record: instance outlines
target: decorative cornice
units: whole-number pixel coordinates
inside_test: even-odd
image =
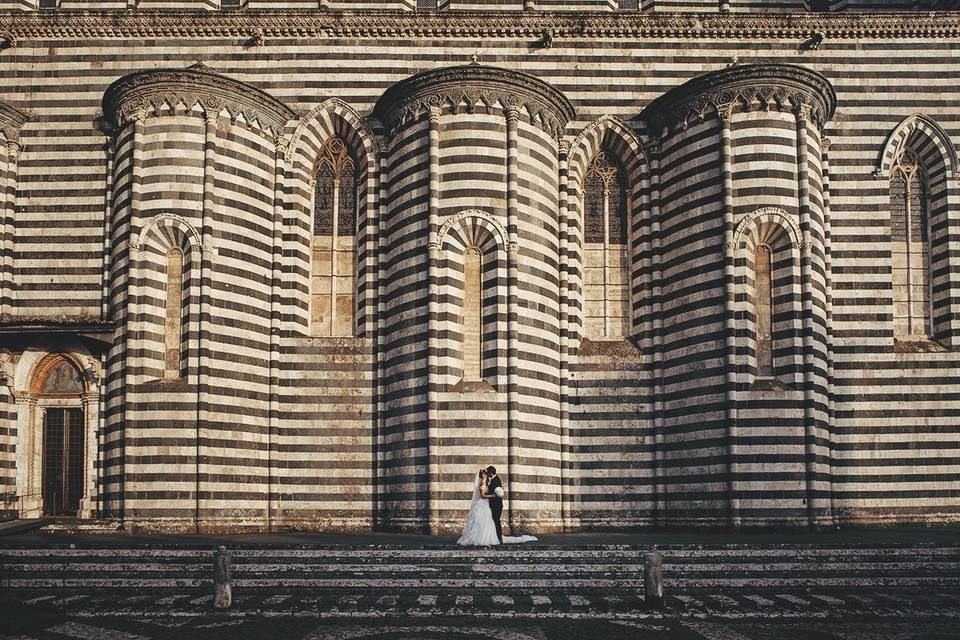
[[[295,114],[291,109],[275,98],[253,86],[219,74],[202,64],[197,64],[182,70],[157,70],[134,73],[120,78],[107,89],[103,101],[103,113],[120,127],[129,120],[147,116],[151,108],[159,112],[165,103],[173,107],[182,101],[189,109],[198,104],[206,113],[214,116],[225,107],[234,119],[241,114],[248,123],[257,122],[262,129],[273,132],[279,132]]]
[[[265,38],[370,37],[540,38],[549,30],[554,41],[575,38],[688,38],[809,39],[813,33],[822,33],[825,39],[878,38],[952,38],[960,36],[960,12],[932,12],[741,14],[651,13],[512,11],[508,12],[462,11],[444,14],[403,11],[255,10],[224,12],[197,10],[74,11],[60,10],[53,12],[0,11],[0,22],[17,40],[71,38],[238,38],[245,42],[257,31]]]
[[[5,102],[0,101],[0,131],[7,142],[15,142],[19,137],[19,133],[23,124],[28,118],[28,114],[20,110]]]
[[[836,107],[836,94],[830,82],[822,75],[801,66],[784,64],[753,64],[732,66],[697,77],[671,90],[648,105],[641,116],[655,133],[703,116],[711,110],[724,115],[749,108],[758,100],[763,107],[791,110],[798,109],[805,116],[809,111],[809,117],[821,128],[832,116]]]
[[[559,90],[532,75],[501,68],[471,64],[461,66],[440,68],[417,74],[397,83],[387,90],[374,107],[373,113],[391,132],[407,121],[418,118],[432,109],[455,112],[460,109],[471,110],[479,101],[491,107],[500,106],[509,114],[524,110],[529,113],[532,120],[557,137],[566,124],[575,114],[573,105]]]

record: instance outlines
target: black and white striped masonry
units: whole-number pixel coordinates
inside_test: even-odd
[[[428,10],[413,2],[245,2],[239,10],[218,11],[218,2],[60,3],[58,10],[0,0],[0,236],[3,242],[0,332],[0,513],[9,517],[77,516],[138,530],[192,531],[397,529],[442,532],[461,526],[477,467],[494,463],[506,480],[508,528],[525,532],[662,525],[809,526],[960,522],[960,263],[960,191],[958,177],[960,15],[953,3],[877,2],[597,2],[443,2]],[[584,188],[591,164],[602,153],[625,175],[625,262],[610,262],[610,198]],[[615,291],[627,337],[595,340],[587,320],[606,316],[586,290]],[[350,181],[324,164],[332,147],[342,150]],[[891,181],[907,170],[913,181],[892,197]]]

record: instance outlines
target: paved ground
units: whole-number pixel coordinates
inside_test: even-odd
[[[960,638],[960,593],[926,593],[922,591],[894,594],[865,591],[819,590],[723,592],[690,592],[668,596],[660,608],[647,607],[640,599],[612,601],[600,594],[533,594],[514,598],[485,593],[474,596],[406,593],[391,594],[369,593],[318,596],[296,595],[238,594],[235,608],[222,613],[211,610],[211,597],[194,593],[140,595],[78,594],[54,596],[20,593],[0,599],[0,640],[156,640],[201,638],[205,640],[281,639],[304,640],[366,639],[509,640],[673,639],[686,640],[953,640]]]
[[[800,529],[776,530],[745,530],[737,532],[682,529],[654,529],[638,531],[569,533],[541,535],[537,544],[583,546],[605,544],[618,544],[640,546],[701,545],[725,545],[774,546],[782,544],[828,546],[855,544],[910,545],[960,543],[960,528],[891,527],[875,529],[837,529],[812,532]],[[163,546],[212,548],[220,544],[234,548],[246,546],[258,547],[354,545],[455,546],[456,536],[435,536],[395,533],[335,534],[286,532],[234,535],[132,535],[125,533],[108,533],[106,528],[97,533],[77,533],[40,531],[0,536],[0,547],[56,546],[111,547]]]
[[[59,577],[43,589],[12,589],[0,579],[0,640],[340,640],[892,640],[960,640],[960,600],[953,549],[960,536],[958,529],[886,529],[821,532],[743,532],[660,531],[543,536],[538,544],[588,548],[594,544],[671,547],[683,566],[667,566],[675,573],[673,586],[660,606],[650,607],[633,587],[616,590],[517,587],[509,591],[469,587],[451,591],[414,575],[401,590],[395,583],[398,562],[427,563],[420,556],[441,555],[454,548],[453,539],[397,534],[342,535],[290,533],[240,536],[145,536],[50,533],[0,537],[0,548],[33,548],[34,562],[63,563],[40,547],[153,548],[135,563],[125,556],[110,560],[132,572],[158,572],[144,566],[159,563],[162,547],[187,548],[172,554],[200,555],[205,568],[209,549],[223,543],[248,555],[264,549],[260,563],[280,562],[274,556],[316,552],[267,550],[292,547],[375,547],[371,550],[343,550],[341,554],[369,554],[370,558],[337,557],[336,563],[357,565],[342,587],[237,588],[234,607],[226,612],[214,612],[208,579],[194,585],[175,579],[163,588],[106,591],[92,586],[64,587]],[[822,578],[799,586],[772,587],[768,581],[754,580],[752,572],[811,572]],[[78,553],[78,570],[94,584],[111,565],[97,555],[84,565],[83,552],[65,550],[60,555]],[[520,568],[550,576],[537,553],[526,560],[514,552]],[[455,578],[468,569],[487,575],[489,562],[474,559],[467,569],[447,568]],[[699,548],[733,545],[748,551],[698,552]],[[314,558],[302,577],[330,568]],[[884,547],[887,551],[855,550],[860,545]],[[0,563],[18,559],[7,550]],[[190,565],[175,558],[172,567]],[[416,551],[425,547],[442,551]]]

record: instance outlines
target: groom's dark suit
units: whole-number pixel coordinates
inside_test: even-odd
[[[502,483],[499,474],[488,481],[487,493],[493,497],[489,498],[489,504],[492,516],[495,526],[498,539],[501,545],[503,541],[502,536],[501,516],[503,509],[503,499],[495,495],[495,491],[498,487],[502,487]]]

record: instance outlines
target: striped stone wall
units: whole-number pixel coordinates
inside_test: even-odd
[[[239,0],[239,4],[225,3],[220,0],[59,0],[56,10],[195,10],[236,12],[246,10],[310,10],[357,11],[374,10],[411,11],[562,11],[573,12],[596,11],[600,12],[637,11],[714,13],[721,12],[750,13],[784,13],[812,10],[850,11],[957,10],[956,0],[824,0],[820,2],[808,0],[369,0]],[[0,10],[47,11],[51,9],[40,9],[38,0],[0,0]]]
[[[4,120],[3,330],[7,392],[0,394],[0,482],[7,512],[21,509],[17,454],[35,393],[29,388],[35,352],[87,351],[98,405],[97,463],[88,512],[141,528],[231,530],[277,526],[339,530],[376,526],[441,531],[459,527],[477,468],[493,463],[505,477],[513,527],[532,530],[657,524],[754,525],[937,523],[957,521],[955,380],[957,253],[956,117],[949,71],[956,64],[956,15],[913,17],[901,29],[890,15],[867,36],[861,15],[763,17],[729,15],[684,36],[675,16],[625,16],[615,32],[594,16],[577,32],[540,2],[538,17],[518,16],[519,32],[488,31],[474,42],[451,16],[419,32],[401,15],[390,33],[362,26],[363,13],[343,14],[352,34],[312,31],[284,13],[183,18],[176,36],[152,31],[128,13],[45,18],[45,12],[4,14],[17,45],[0,51],[13,74],[0,78],[0,99],[28,116],[15,136]],[[308,337],[313,175],[318,150],[332,135],[345,140],[359,166],[355,336],[342,338]],[[630,331],[625,340],[584,342],[582,182],[585,168],[601,148],[619,160],[629,178]],[[921,345],[894,340],[888,167],[905,143],[917,149],[929,169],[935,335]],[[725,80],[753,64],[775,71],[727,112],[694,100],[669,124],[650,104],[669,92]],[[482,380],[463,380],[463,252],[473,243],[482,251]],[[774,377],[757,380],[753,248],[764,242],[773,249]],[[163,379],[165,255],[174,245],[185,253],[181,377]],[[766,90],[785,83],[778,70],[791,64],[825,79],[836,93],[836,113],[827,118]],[[420,72],[449,73],[456,91],[411,110],[373,107]],[[460,64],[495,72],[497,82],[540,83],[527,102],[496,98]],[[819,49],[801,48],[811,25],[828,25]],[[551,48],[531,47],[547,25],[555,31]],[[261,46],[251,36],[268,25]]]

